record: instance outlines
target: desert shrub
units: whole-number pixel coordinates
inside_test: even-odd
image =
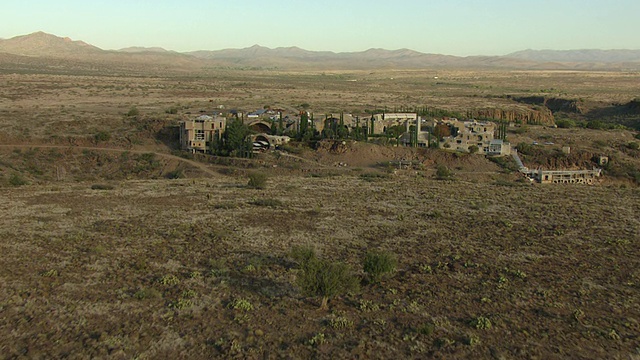
[[[364,173],[360,175],[360,178],[366,181],[371,182],[382,179],[387,179],[391,176],[388,174],[376,172],[367,172],[369,173]]]
[[[133,107],[132,106],[128,112],[127,112],[126,116],[130,117],[134,117],[139,115],[140,113],[138,109],[134,106]]]
[[[435,324],[431,322],[427,322],[417,328],[417,332],[421,334],[429,336],[430,335],[435,331]]]
[[[601,149],[608,146],[609,145],[606,141],[602,140],[596,140],[593,142],[593,146],[599,149]]]
[[[239,298],[232,301],[228,304],[228,307],[235,310],[248,311],[250,311],[254,309],[254,307],[251,303],[251,302],[246,299],[242,298]]]
[[[599,120],[594,120],[587,122],[587,123],[586,127],[590,129],[604,129],[607,127],[605,123]]]
[[[13,186],[20,186],[28,184],[28,181],[24,179],[21,175],[15,173],[11,175],[9,179],[9,184]]]
[[[627,148],[634,150],[639,150],[640,148],[640,143],[636,142],[630,142],[627,144]]]
[[[265,189],[266,187],[267,179],[267,175],[264,173],[258,172],[254,172],[249,174],[249,178],[248,185],[249,188],[260,189]]]
[[[177,299],[179,300],[174,301],[169,304],[169,307],[173,309],[180,310],[186,309],[192,306],[193,306],[193,301],[189,299],[181,298]]]
[[[180,179],[185,177],[184,175],[184,171],[181,169],[176,169],[166,174],[166,177],[169,179]]]
[[[215,209],[220,209],[227,210],[234,209],[238,207],[238,204],[231,202],[224,202],[220,203],[217,203],[211,206]]]
[[[279,149],[292,154],[302,154],[304,150],[304,149],[299,147],[295,147],[291,145],[286,144],[284,145],[279,146]]]
[[[315,249],[310,246],[297,245],[293,246],[289,253],[290,257],[294,259],[302,268],[306,267],[309,262],[317,258]]]
[[[108,132],[104,131],[100,131],[94,135],[94,138],[96,142],[102,142],[109,141],[111,137],[111,134]]]
[[[471,325],[475,328],[484,330],[485,329],[489,329],[493,326],[492,325],[491,321],[487,318],[482,316],[476,318],[471,321]]]
[[[491,156],[493,157],[488,157],[488,160],[495,163],[507,172],[514,172],[519,170],[519,167],[513,158],[509,156],[501,157],[495,156]]]
[[[275,208],[283,206],[283,202],[281,200],[277,199],[257,199],[250,201],[249,204],[257,206],[268,207]]]
[[[498,179],[492,184],[499,186],[512,187],[519,186],[519,184],[509,180],[502,178]]]
[[[337,316],[339,317],[331,318],[328,322],[330,327],[334,329],[344,329],[348,328],[353,327],[353,321],[347,318],[342,316]]]
[[[397,260],[393,254],[386,252],[368,252],[363,262],[363,270],[368,274],[370,283],[379,283],[383,276],[395,271],[397,264]]]
[[[227,267],[224,259],[209,259],[208,263],[209,263],[210,270],[209,271],[209,275],[213,277],[219,277],[227,275],[229,272],[229,268]]]
[[[92,190],[113,190],[114,188],[114,186],[106,184],[93,184],[91,187]]]
[[[521,126],[512,131],[517,134],[524,134],[528,132],[529,130],[529,128],[525,126]]]
[[[340,176],[341,174],[340,172],[336,171],[328,170],[330,171],[322,171],[321,169],[321,171],[310,173],[306,176],[312,178],[328,178]],[[357,170],[353,169],[351,170],[355,171]]]
[[[177,114],[178,112],[178,108],[174,106],[175,107],[168,108],[170,109],[165,110],[165,113],[170,114]]]
[[[452,177],[452,174],[448,167],[444,165],[438,165],[436,169],[436,178],[440,180],[448,179]]]
[[[158,280],[159,283],[163,285],[176,285],[180,283],[180,281],[176,276],[171,274],[166,274],[168,275],[165,275],[159,279]]]
[[[312,337],[312,338],[308,340],[308,344],[314,346],[318,346],[324,344],[326,341],[324,333],[317,333],[317,334]]]
[[[572,128],[576,127],[576,122],[572,120],[568,119],[566,119],[556,120],[556,124],[558,128]]]
[[[297,283],[303,292],[309,296],[318,296],[322,297],[320,309],[327,309],[328,300],[334,297],[357,289],[359,282],[357,278],[352,272],[349,266],[340,262],[331,262],[319,259],[314,256],[302,265],[301,273],[297,279]]]
[[[474,154],[478,152],[479,151],[479,147],[477,145],[473,145],[469,147],[469,152],[472,154]]]
[[[133,297],[139,300],[148,299],[154,299],[161,298],[163,294],[154,288],[141,288],[133,294]]]
[[[49,269],[51,270],[44,271],[40,273],[40,276],[47,277],[56,277],[59,275],[58,271],[54,269]]]

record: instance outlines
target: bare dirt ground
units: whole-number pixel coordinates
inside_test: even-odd
[[[557,129],[540,126],[509,129],[508,141],[532,146],[522,157],[528,166],[563,167],[591,165],[595,156],[606,155],[613,161],[598,186],[534,186],[483,157],[430,150],[387,147],[368,143],[320,144],[317,149],[266,153],[251,160],[196,156],[172,152],[176,140],[169,130],[178,120],[223,106],[251,109],[269,105],[294,111],[307,102],[315,112],[360,111],[386,106],[431,106],[460,111],[473,107],[524,107],[503,95],[549,95],[584,99],[584,103],[624,103],[638,95],[638,73],[431,71],[309,72],[222,71],[207,74],[127,77],[0,73],[0,286],[0,353],[2,358],[393,358],[635,358],[640,356],[640,253],[640,192],[633,177],[640,168],[640,151],[629,146],[637,133],[626,130]],[[289,252],[296,245],[312,245],[324,259],[350,264],[362,288],[331,300],[327,311],[318,310],[320,299],[304,295],[296,283],[301,271]],[[362,259],[369,250],[383,250],[397,255],[398,270],[375,286],[365,282]],[[269,176],[266,190],[247,188],[247,174],[256,170]],[[453,172],[453,180],[435,180],[436,166],[444,165]],[[561,155],[564,146],[571,146],[571,155]],[[126,116],[133,106],[140,113]]]

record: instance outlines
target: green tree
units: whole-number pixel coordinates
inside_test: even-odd
[[[406,127],[403,125],[396,125],[394,126],[388,127],[385,132],[385,134],[389,137],[393,138],[397,138],[402,135],[406,131]]]
[[[252,146],[249,136],[251,132],[248,126],[244,124],[240,119],[234,119],[227,126],[223,136],[223,151],[228,155],[240,157],[244,157],[251,152]]]

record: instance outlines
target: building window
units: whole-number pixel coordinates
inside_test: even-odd
[[[195,130],[195,135],[194,139],[197,141],[204,141],[205,139],[205,131],[203,130]]]

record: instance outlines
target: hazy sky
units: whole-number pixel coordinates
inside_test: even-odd
[[[640,0],[335,0],[262,0],[186,0],[180,1],[158,0],[4,0],[0,10],[0,39],[40,31],[87,42],[103,49],[117,49],[130,46],[157,46],[176,51],[209,50],[246,47],[257,44],[269,47],[296,46],[310,50],[360,51],[372,48],[398,49],[407,48],[423,52],[456,55],[502,55],[523,49],[640,49]]]

